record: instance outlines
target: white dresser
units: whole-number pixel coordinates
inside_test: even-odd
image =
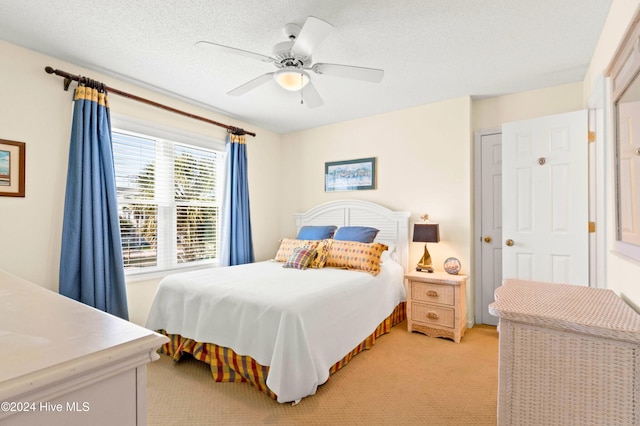
[[[499,318],[499,343],[498,425],[626,425],[640,425],[640,316],[611,290],[599,289],[568,285],[512,280],[507,280],[497,289],[495,302],[489,306],[489,311]]]
[[[4,272],[0,271],[0,425],[146,425],[146,364],[158,358],[156,350],[169,339],[149,330],[82,304]]]

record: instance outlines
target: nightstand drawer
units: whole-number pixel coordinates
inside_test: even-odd
[[[411,306],[411,320],[423,323],[427,323],[451,328],[455,328],[455,309],[446,307],[413,302]]]
[[[455,305],[455,289],[451,286],[427,283],[416,281],[412,281],[411,292],[411,299],[418,301],[426,301],[426,302],[443,304],[453,306]]]

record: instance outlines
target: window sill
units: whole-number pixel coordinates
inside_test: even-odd
[[[219,266],[217,261],[215,262],[209,263],[185,267],[180,267],[174,269],[150,272],[139,272],[127,273],[125,270],[125,279],[126,283],[156,280],[159,281],[167,276],[172,275],[177,273],[188,272],[197,270],[217,268]]]
[[[620,256],[633,261],[637,263],[640,262],[640,246],[633,244],[626,243],[618,240],[614,242],[613,252]]]

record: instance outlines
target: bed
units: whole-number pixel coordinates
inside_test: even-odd
[[[341,200],[320,205],[304,213],[294,215],[297,229],[330,225],[344,229],[367,226],[380,230],[370,244],[323,240],[316,243],[334,249],[340,246],[374,247],[379,255],[379,270],[352,268],[344,269],[328,251],[327,267],[311,268],[283,267],[284,263],[275,259],[246,265],[178,273],[167,277],[161,281],[148,318],[147,327],[168,336],[170,340],[159,351],[177,360],[186,353],[210,365],[214,380],[225,382],[248,382],[280,403],[298,402],[304,397],[315,394],[318,386],[327,381],[330,375],[346,365],[354,355],[372,346],[377,338],[405,319],[405,302],[404,272],[407,266],[409,213],[392,211],[380,205],[360,200]],[[284,245],[284,238],[275,257],[281,256]]]

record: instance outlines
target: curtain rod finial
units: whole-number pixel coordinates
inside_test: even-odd
[[[237,127],[231,126],[228,130],[229,133],[239,136],[245,135],[247,133],[244,129]]]
[[[53,74],[55,71],[52,67],[48,66],[47,67],[46,65],[45,70],[48,74]]]

